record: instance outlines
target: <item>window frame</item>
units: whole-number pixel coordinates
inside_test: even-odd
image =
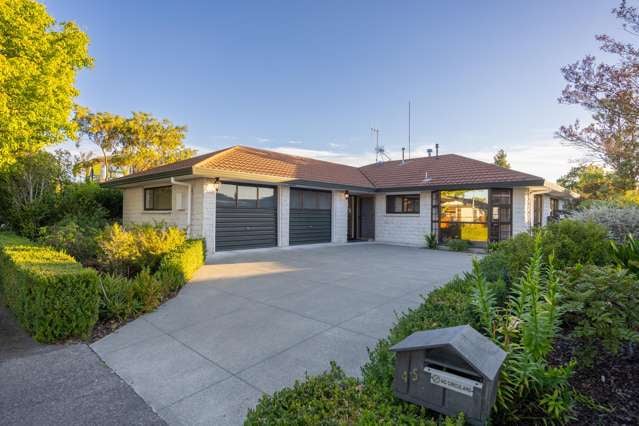
[[[153,212],[169,212],[173,210],[173,185],[161,185],[163,186],[145,187],[143,191],[143,210]],[[170,208],[147,208],[147,192],[156,190],[161,189],[166,189],[167,187],[170,191]],[[155,202],[155,198],[153,198],[153,203]]]
[[[328,211],[333,209],[332,191],[328,191],[312,189],[300,188],[291,188],[291,195],[290,199],[293,200],[293,193],[299,193],[300,197],[300,205],[294,207],[292,201],[291,204],[290,209],[299,210],[315,210]],[[316,203],[317,201],[316,207],[306,207],[304,202],[305,198],[305,194],[309,194],[309,192],[317,196]],[[326,208],[319,207],[322,205],[320,198],[322,195],[326,196],[330,205]]]
[[[413,193],[411,194],[386,194],[386,214],[395,215],[420,215],[421,209],[421,193]],[[406,203],[406,199],[410,199],[415,199],[417,208],[415,211],[405,211]],[[391,208],[395,203],[391,201],[398,197],[402,198],[401,199],[401,211],[391,211]]]
[[[250,210],[262,209],[277,210],[278,208],[278,188],[275,186],[256,184],[237,182],[229,182],[225,181],[220,184],[235,187],[234,196],[234,206],[218,206],[216,201],[216,208],[228,208]],[[240,186],[256,188],[256,192],[255,207],[239,206],[239,188]],[[260,189],[263,188],[273,190],[273,198],[272,207],[262,207],[260,200]]]

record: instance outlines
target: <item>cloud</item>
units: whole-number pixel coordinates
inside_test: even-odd
[[[259,143],[267,143],[271,141],[269,138],[263,137],[256,137],[256,141]]]
[[[299,140],[290,140],[289,139],[288,144],[296,145],[303,144],[303,141]]]
[[[331,148],[341,148],[342,146],[343,145],[336,143],[333,142],[329,143],[329,145]]]

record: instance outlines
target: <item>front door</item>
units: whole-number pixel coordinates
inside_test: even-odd
[[[542,225],[543,209],[543,200],[542,195],[534,195],[534,207],[533,209],[534,221],[533,225],[536,227],[541,227]]]
[[[370,240],[374,239],[375,235],[374,197],[361,197],[360,199],[359,220],[360,218],[360,234],[359,238],[363,240]]]

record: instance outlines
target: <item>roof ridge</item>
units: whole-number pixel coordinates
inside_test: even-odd
[[[237,145],[225,148],[224,148],[220,150],[214,151],[207,154],[203,154],[203,156],[207,156],[201,160],[197,161],[196,163],[191,166],[193,170],[193,168],[198,167],[203,163],[210,160],[210,159],[219,155],[227,153],[237,148],[240,145]]]

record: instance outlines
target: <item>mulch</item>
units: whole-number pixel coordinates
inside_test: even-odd
[[[583,395],[592,399],[597,404],[591,404],[580,401],[576,408],[576,419],[569,424],[576,425],[639,425],[639,347],[635,347],[633,352],[627,347],[617,354],[609,354],[602,347],[597,351],[597,355],[591,366],[587,366],[578,364],[570,381],[572,387]],[[579,348],[577,343],[566,337],[562,337],[556,342],[554,350],[551,356],[551,363],[555,365],[565,364],[572,358],[576,358],[575,354]]]

